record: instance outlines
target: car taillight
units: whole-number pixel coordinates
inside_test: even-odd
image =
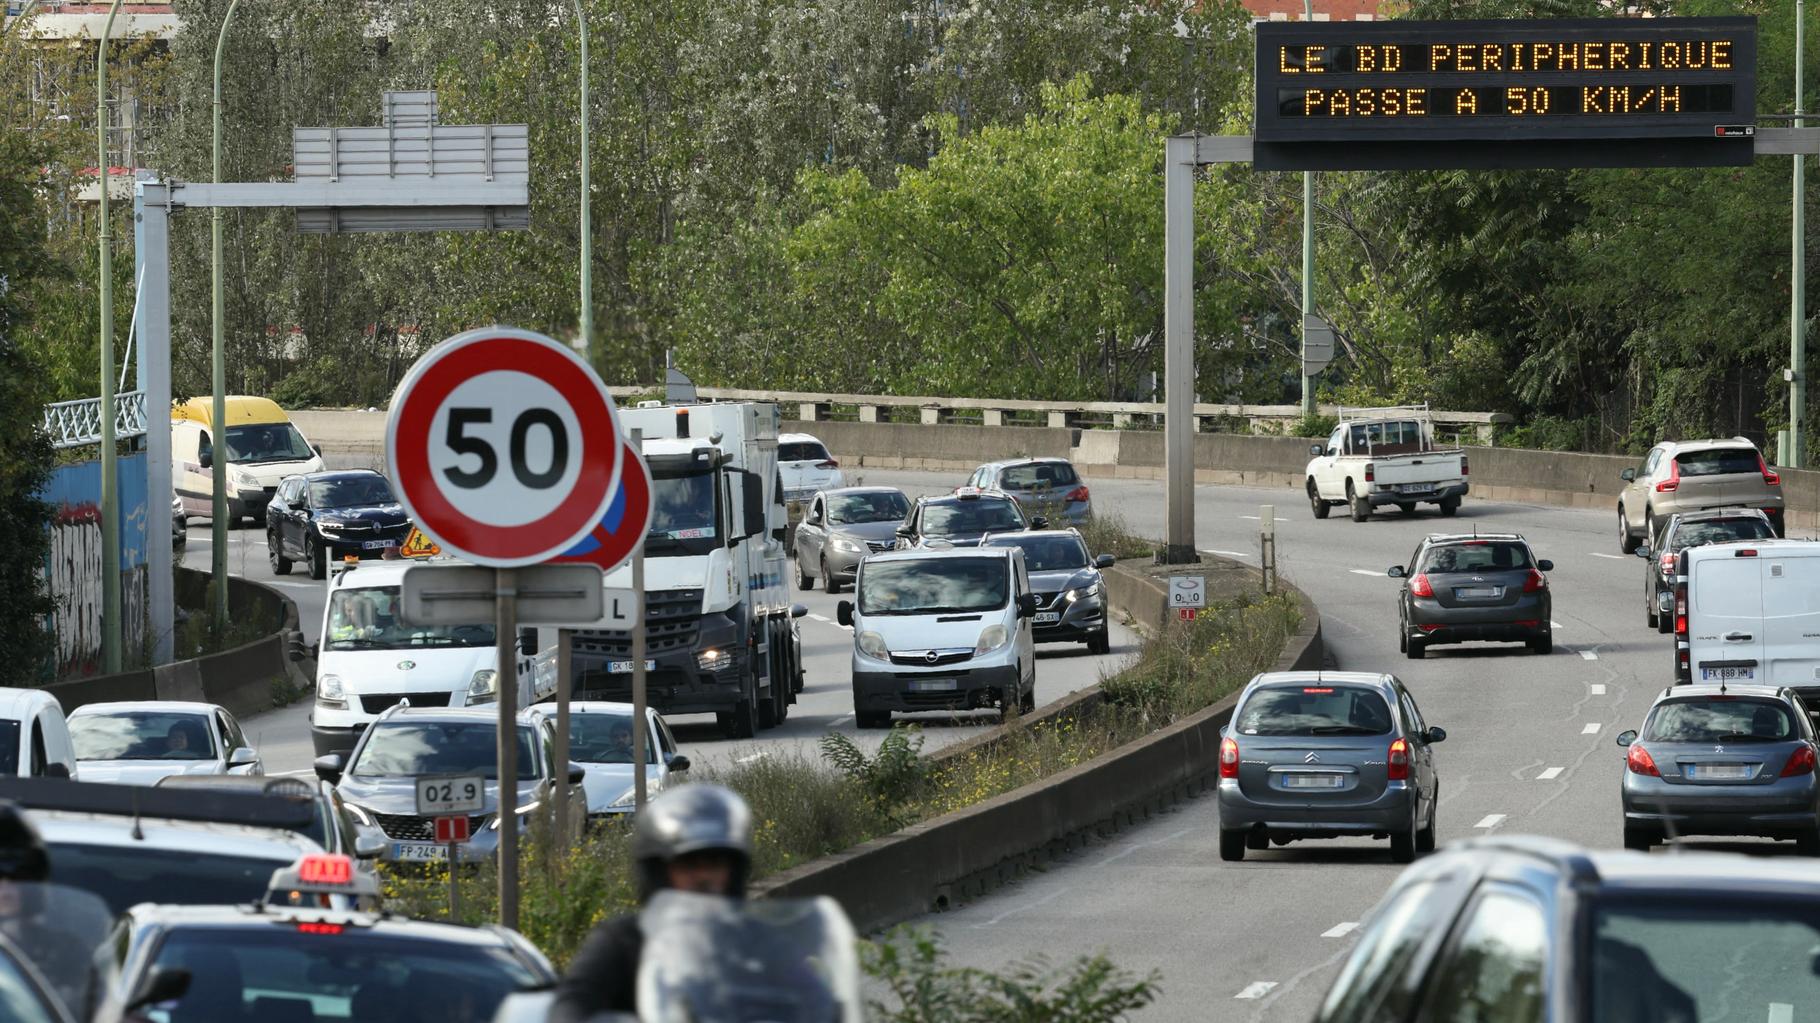
[[[1629,748],[1627,755],[1627,767],[1630,772],[1642,775],[1660,777],[1660,773],[1652,757],[1644,747],[1633,743]]]
[[[1542,572],[1531,567],[1528,571],[1523,587],[1523,593],[1530,593],[1539,592],[1546,588],[1546,579]]]
[[[1469,475],[1470,472],[1468,456],[1462,455],[1461,460],[1461,474],[1463,477]]]
[[[1392,781],[1399,780],[1407,781],[1409,777],[1409,747],[1406,738],[1398,738],[1390,744],[1387,762],[1387,778]]]
[[[1065,497],[1065,501],[1070,502],[1084,502],[1090,500],[1090,492],[1087,486],[1081,485],[1070,491]]]
[[[1779,474],[1770,469],[1760,453],[1759,458],[1760,468],[1763,478],[1765,484],[1769,486],[1779,486],[1780,482]]]
[[[296,926],[298,932],[306,934],[330,936],[334,936],[342,934],[345,928],[343,924],[337,923],[317,921],[299,921]]]
[[[1792,753],[1781,773],[1781,777],[1790,777],[1814,773],[1816,768],[1816,754],[1813,747],[1803,744]]]
[[[1434,591],[1431,583],[1425,573],[1419,573],[1410,580],[1409,588],[1411,595],[1424,598],[1430,598],[1434,596]]]
[[[1368,483],[1375,482],[1375,467],[1372,463],[1367,463],[1364,468],[1364,480]]]
[[[1660,569],[1663,574],[1671,574],[1673,570],[1676,556],[1673,552],[1665,552],[1660,555]]]
[[[1221,778],[1231,778],[1236,779],[1239,775],[1239,754],[1236,740],[1229,738],[1224,738],[1221,743],[1219,759],[1219,774]]]
[[[1680,462],[1671,460],[1670,467],[1670,475],[1668,479],[1658,482],[1655,487],[1656,492],[1675,492],[1678,488],[1678,482],[1680,475]]]
[[[1679,637],[1685,638],[1688,632],[1687,613],[1687,592],[1685,582],[1676,585],[1675,598],[1675,634]]]
[[[815,468],[825,470],[838,468],[839,464],[837,460],[830,458],[816,463]]]

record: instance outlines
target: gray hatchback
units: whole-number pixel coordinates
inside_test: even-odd
[[[1682,835],[1739,835],[1794,839],[1803,855],[1820,855],[1820,787],[1816,781],[1816,737],[1806,707],[1791,689],[1765,685],[1679,685],[1665,690],[1650,709],[1641,733],[1625,730],[1616,740],[1627,752],[1622,787],[1625,846],[1643,851],[1660,841]]]
[[[1283,672],[1257,675],[1247,686],[1222,737],[1219,759],[1220,856],[1223,860],[1242,860],[1246,851],[1308,838],[1389,837],[1394,860],[1408,862],[1435,847],[1438,780],[1431,746],[1447,737],[1443,729],[1426,726],[1408,689],[1393,675],[1350,672]]]

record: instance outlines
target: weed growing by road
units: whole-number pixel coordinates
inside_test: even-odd
[[[937,936],[924,929],[898,928],[879,943],[861,943],[862,963],[866,974],[885,988],[888,997],[868,1001],[868,1019],[881,1023],[1113,1023],[1152,1003],[1159,992],[1159,974],[1140,977],[1117,967],[1103,955],[1081,958],[1060,968],[1037,956],[996,973],[970,966],[951,966]]]
[[[1148,559],[1154,554],[1155,542],[1131,532],[1122,516],[1111,512],[1097,511],[1079,528],[1091,555],[1110,554],[1120,560]]]

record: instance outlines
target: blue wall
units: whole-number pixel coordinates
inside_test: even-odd
[[[45,584],[57,607],[46,624],[56,637],[54,678],[69,678],[97,674],[101,669],[102,600],[100,504],[101,467],[98,459],[57,468],[41,495],[53,505],[52,544],[45,568]],[[144,454],[121,457],[117,463],[121,548],[123,649],[127,665],[138,663],[144,642],[147,547],[147,460]]]

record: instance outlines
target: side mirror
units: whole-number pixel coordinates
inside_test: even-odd
[[[1655,553],[1651,546],[1645,544],[1639,546],[1635,551],[1635,556],[1646,561],[1650,559]]]
[[[748,537],[755,536],[765,532],[768,525],[762,478],[756,473],[742,472],[741,499],[744,526],[742,532]]]
[[[1620,476],[1621,480],[1628,482],[1633,482],[1636,478],[1636,469],[1633,467],[1628,467],[1621,471]]]
[[[1431,744],[1443,742],[1447,736],[1445,730],[1439,727],[1429,727],[1425,732],[1423,737],[1425,741]]]
[[[571,785],[578,785],[584,782],[586,774],[586,770],[583,766],[570,762],[568,772],[568,783]]]
[[[851,601],[843,600],[837,603],[837,620],[840,625],[851,628],[854,624],[854,605]]]
[[[145,978],[135,991],[131,999],[122,1009],[123,1015],[130,1016],[146,1006],[179,1000],[188,992],[192,977],[188,970],[168,967],[155,967]]]
[[[1393,578],[1403,578],[1406,574],[1406,570],[1404,566],[1393,566],[1386,570],[1386,576]]]
[[[1638,733],[1634,730],[1627,730],[1620,733],[1616,738],[1616,743],[1622,747],[1629,747],[1637,738]]]
[[[793,603],[790,609],[790,617],[794,619],[802,618],[808,614],[808,608],[804,605],[800,603]]]
[[[388,844],[383,835],[370,830],[362,829],[357,833],[353,850],[354,856],[358,859],[376,859],[384,852]]]
[[[1040,605],[1040,599],[1035,593],[1022,593],[1017,600],[1017,610],[1019,618],[1034,618]]]
[[[227,762],[228,768],[234,768],[250,766],[259,762],[260,758],[257,749],[250,747],[240,747],[233,750],[229,755]]]
[[[785,542],[788,528],[789,527],[781,525],[774,528],[771,532],[771,538],[780,544]]]
[[[1115,556],[1108,554],[1102,554],[1095,558],[1094,564],[1096,568],[1103,569],[1112,567],[1116,562]]]
[[[70,766],[61,762],[53,762],[46,765],[44,772],[44,777],[68,780],[72,777]]]
[[[691,760],[685,755],[678,753],[669,755],[666,762],[670,772],[677,773],[687,771],[691,766]]]
[[[1537,563],[1538,569],[1543,572],[1548,572],[1553,570],[1554,564],[1550,559],[1539,559]]]
[[[518,641],[518,648],[521,655],[527,657],[534,657],[538,653],[537,630],[528,628],[519,630]]]
[[[906,524],[898,526],[894,531],[896,536],[905,539],[910,539],[913,535],[913,531],[911,527]]]
[[[1039,515],[1031,518],[1030,523],[1031,528],[1035,530],[1043,530],[1049,528],[1049,521],[1047,517]]]
[[[1324,447],[1320,444],[1311,444],[1309,448],[1310,455],[1318,457],[1324,454]]]
[[[213,465],[212,451],[204,451],[199,454],[198,461],[199,467],[205,470],[211,469]]]
[[[341,754],[326,754],[315,759],[313,766],[314,771],[320,779],[331,784],[339,783],[346,766],[346,757]]]

